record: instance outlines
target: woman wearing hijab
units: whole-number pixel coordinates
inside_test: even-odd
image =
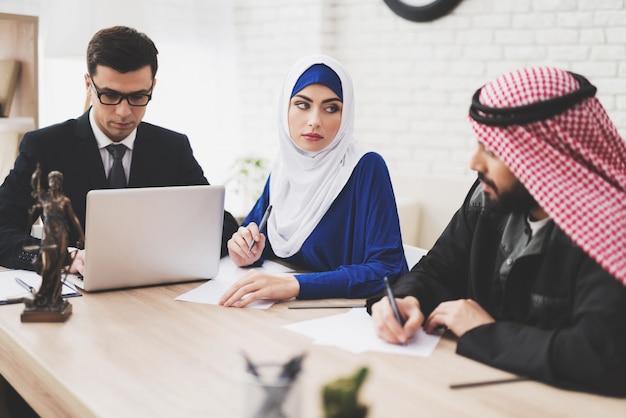
[[[319,55],[307,57],[295,63],[285,80],[279,106],[279,153],[263,193],[239,229],[228,242],[229,255],[237,266],[250,266],[268,259],[281,259],[301,270],[311,272],[284,277],[252,270],[236,282],[220,299],[221,305],[242,307],[258,299],[279,299],[360,298],[369,296],[383,289],[385,275],[392,281],[408,270],[404,255],[396,203],[387,167],[381,155],[363,150],[354,140],[354,100],[351,78],[340,63],[330,57]],[[266,224],[266,237],[258,227],[269,205],[273,208]]]

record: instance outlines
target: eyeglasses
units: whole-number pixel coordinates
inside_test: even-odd
[[[100,102],[104,105],[112,106],[120,104],[124,99],[130,104],[128,105],[141,107],[146,106],[151,99],[151,93],[147,94],[137,93],[133,93],[126,95],[116,92],[99,92],[97,87],[93,81],[94,80],[90,77],[92,87],[94,91]]]

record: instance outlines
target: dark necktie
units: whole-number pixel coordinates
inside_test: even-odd
[[[111,188],[124,188],[127,186],[127,182],[122,162],[123,157],[127,149],[126,145],[119,145],[111,144],[106,147],[108,151],[112,156],[114,161],[110,171],[108,179],[108,183]]]

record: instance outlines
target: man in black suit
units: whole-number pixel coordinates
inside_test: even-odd
[[[30,236],[29,209],[34,203],[29,180],[39,163],[45,179],[50,171],[59,170],[64,176],[64,193],[71,201],[74,210],[84,229],[87,191],[111,187],[107,181],[114,159],[107,146],[114,144],[124,147],[122,183],[127,181],[128,187],[178,186],[208,184],[201,167],[195,159],[187,136],[158,126],[142,122],[156,82],[158,52],[154,44],[146,35],[128,27],[117,26],[101,30],[95,34],[88,45],[87,54],[88,73],[84,77],[87,94],[91,101],[91,108],[80,117],[24,134],[14,166],[0,188],[0,266],[33,270],[33,254],[23,251],[24,245],[36,245],[39,241]],[[230,213],[224,212],[222,255],[226,254],[226,243],[239,226]],[[77,253],[71,272],[82,272],[84,268],[84,250]],[[78,232],[71,228],[69,242],[77,242]]]

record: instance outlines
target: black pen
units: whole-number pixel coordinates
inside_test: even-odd
[[[385,275],[384,280],[386,293],[395,316],[397,321],[400,325],[400,326],[404,326],[404,321],[401,316],[397,305],[395,299],[395,297],[392,290],[387,277]],[[406,342],[404,342],[404,345],[406,345]]]
[[[450,384],[450,389],[459,389],[476,387],[490,385],[528,381],[532,379],[522,376],[517,377],[509,378],[493,380],[481,381],[472,382],[468,383]]]
[[[348,303],[326,304],[304,303],[296,303],[288,305],[288,309],[326,309],[349,308],[364,308],[366,307],[365,303]]]
[[[269,205],[265,211],[265,212],[259,225],[259,232],[261,233],[265,228],[269,217],[272,210],[272,205]],[[249,246],[249,251],[251,251],[255,244],[256,243],[253,239]]]
[[[28,291],[32,294],[36,294],[36,289],[28,284],[18,277],[15,277],[16,282],[22,287]]]

